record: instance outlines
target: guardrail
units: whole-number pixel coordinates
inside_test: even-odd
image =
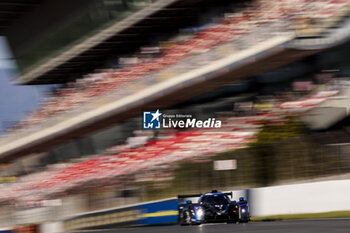
[[[178,215],[178,206],[179,202],[174,198],[155,202],[139,204],[120,208],[87,213],[63,220],[63,229],[65,233],[74,230],[89,230],[110,228],[130,226],[160,225],[167,224],[173,224],[177,223]]]

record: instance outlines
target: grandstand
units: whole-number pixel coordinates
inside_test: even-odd
[[[259,114],[255,116],[223,118],[223,128],[219,132],[216,130],[198,130],[188,131],[169,136],[165,139],[148,143],[141,143],[138,147],[133,148],[135,145],[118,146],[110,148],[106,151],[106,155],[96,158],[90,159],[67,167],[61,170],[49,172],[46,171],[42,173],[26,177],[25,181],[13,186],[10,190],[3,192],[2,196],[0,200],[13,199],[20,201],[29,200],[27,199],[22,200],[22,192],[26,192],[26,196],[31,201],[38,201],[44,199],[46,195],[53,193],[58,194],[67,191],[73,187],[83,186],[92,182],[106,185],[110,182],[121,182],[119,181],[113,181],[114,177],[118,177],[142,171],[154,166],[176,162],[176,161],[208,156],[218,153],[245,147],[250,142],[254,141],[254,136],[261,126],[264,120],[283,121],[283,113],[272,110],[263,114]],[[282,103],[278,106],[282,111],[297,111],[309,109],[315,107],[319,103],[326,101],[330,97],[334,95],[339,91],[322,91],[301,100]]]
[[[24,65],[18,83],[31,85],[35,84],[64,83],[40,107],[3,135],[0,141],[0,162],[13,164],[1,171],[2,176],[19,176],[17,182],[4,186],[0,198],[0,203],[17,203],[24,206],[34,206],[44,201],[90,191],[100,187],[115,187],[126,188],[137,181],[136,174],[144,174],[161,166],[199,159],[206,159],[219,153],[244,148],[256,140],[256,135],[267,120],[282,125],[287,116],[301,116],[312,129],[328,128],[346,117],[348,113],[342,111],[349,106],[346,101],[338,102],[343,98],[347,100],[349,81],[335,78],[332,71],[328,81],[319,80],[317,85],[311,85],[313,77],[322,74],[315,64],[328,55],[330,49],[339,55],[338,45],[346,44],[350,37],[349,0],[316,0],[246,1],[235,3],[223,1],[219,4],[209,0],[163,1],[117,1],[127,4],[117,10],[122,17],[112,16],[78,38],[71,39],[68,47],[52,46],[32,64],[24,59],[31,54],[29,48],[14,52]],[[221,130],[208,129],[140,131],[142,111],[161,109],[166,113],[190,113],[202,118],[215,117],[223,122]],[[24,172],[18,164],[25,164],[32,158],[41,165],[40,169],[34,166]],[[332,112],[332,117],[323,117],[319,113],[314,120],[315,113],[339,108],[339,114]],[[77,5],[68,5],[72,14],[80,9]],[[299,93],[293,95],[290,87],[293,82]],[[36,4],[27,10],[37,7],[37,11],[42,10],[45,5]],[[10,30],[8,35],[10,39],[19,35]],[[27,24],[20,22],[15,22],[19,30]],[[9,41],[14,47],[18,46],[16,40]],[[277,98],[277,93],[284,94],[285,98]],[[76,25],[71,18],[67,25]],[[253,76],[257,83],[249,83]],[[101,2],[91,0],[91,5]],[[277,80],[275,74],[285,80]],[[288,88],[280,87],[288,83]],[[91,13],[89,8],[83,12]],[[232,113],[233,103],[236,109]],[[27,16],[31,20],[30,11]]]
[[[153,58],[143,59],[135,65],[128,65],[124,68],[108,69],[93,73],[78,81],[70,88],[63,88],[36,113],[34,113],[16,128],[24,128],[21,135],[27,135],[31,132],[37,132],[29,137],[14,136],[18,141],[8,137],[11,142],[2,147],[0,153],[4,162],[7,157],[17,157],[21,155],[44,150],[60,142],[101,129],[113,123],[117,123],[135,116],[146,106],[151,109],[169,106],[209,91],[224,85],[286,64],[319,51],[319,49],[309,50],[299,50],[291,47],[297,35],[294,30],[294,24],[288,24],[289,15],[283,15],[278,7],[272,8],[276,11],[264,15],[264,10],[271,9],[268,2],[262,2],[261,6],[252,4],[241,12],[231,14],[227,11],[219,23],[201,25],[205,28],[190,36],[170,48],[166,48]],[[320,15],[332,12],[342,15],[348,9],[346,1],[334,4],[328,9],[327,1],[323,4],[313,6],[310,2],[300,2],[301,6],[309,4],[317,10]],[[245,26],[246,19],[252,26]],[[45,124],[36,124],[45,119]],[[225,32],[229,28],[236,32]],[[305,12],[306,17],[310,16],[310,12]],[[262,30],[260,24],[266,26]],[[212,65],[208,66],[212,61],[216,61]],[[236,46],[231,46],[234,41]],[[152,83],[151,88],[147,83]],[[87,84],[91,87],[84,88]],[[74,107],[74,111],[68,111]],[[55,127],[46,127],[50,125]]]

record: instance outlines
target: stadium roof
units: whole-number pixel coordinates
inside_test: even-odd
[[[58,55],[42,62],[31,67],[20,76],[18,82],[22,84],[36,84],[63,83],[79,77],[83,74],[92,71],[104,63],[108,58],[115,57],[119,54],[124,54],[145,43],[146,40],[162,32],[176,29],[182,24],[195,17],[196,13],[200,8],[196,8],[200,2],[211,2],[207,0],[188,0],[184,1],[174,0],[162,0],[154,3],[129,16],[122,20],[110,25],[93,36],[87,38],[67,49]]]
[[[6,29],[12,25],[14,21],[18,19],[21,15],[25,14],[28,11],[34,6],[39,4],[40,0],[4,0],[0,1],[0,35],[4,34]]]

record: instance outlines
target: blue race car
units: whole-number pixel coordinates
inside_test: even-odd
[[[232,192],[228,193],[224,193],[214,190],[209,193],[189,195],[179,195],[178,199],[183,202],[179,204],[179,223],[182,225],[197,225],[208,222],[225,222],[229,223],[246,222],[250,220],[248,205],[248,203],[243,197],[239,198],[239,201],[231,201],[229,196],[233,196]],[[193,197],[199,197],[198,202],[193,204],[191,200],[185,200]]]

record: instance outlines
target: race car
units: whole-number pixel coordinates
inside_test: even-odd
[[[181,202],[178,209],[179,213],[178,222],[182,225],[198,225],[203,223],[212,222],[225,222],[229,223],[248,222],[250,219],[248,206],[248,202],[242,197],[239,198],[239,201],[232,201],[228,196],[234,197],[232,192],[227,193],[219,192],[216,189],[211,192],[202,194],[184,195],[179,195],[178,198]],[[193,204],[191,200],[185,200],[194,197],[199,197],[198,202]]]

